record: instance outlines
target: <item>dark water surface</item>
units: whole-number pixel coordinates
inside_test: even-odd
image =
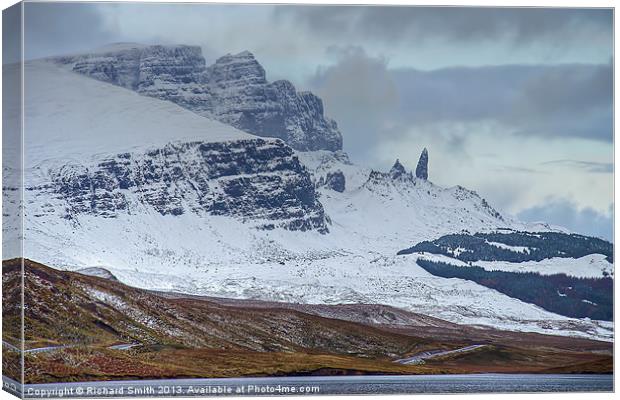
[[[561,375],[515,374],[474,374],[467,375],[371,376],[311,377],[200,379],[149,380],[100,382],[62,383],[26,385],[23,390],[25,398],[84,397],[107,397],[196,396],[239,395],[359,394],[451,393],[578,392],[613,392],[613,375]],[[3,376],[4,390],[18,394],[22,389],[18,383]]]

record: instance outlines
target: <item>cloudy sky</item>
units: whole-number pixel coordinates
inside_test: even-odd
[[[344,148],[355,162],[386,170],[398,157],[408,168],[414,168],[422,148],[427,147],[430,155],[429,172],[431,181],[446,186],[459,184],[475,190],[500,209],[526,220],[544,220],[590,234],[611,238],[613,203],[613,45],[613,12],[607,9],[370,7],[105,3],[74,4],[26,3],[26,57],[33,58],[81,51],[118,41],[148,43],[201,45],[208,64],[223,54],[251,50],[267,71],[268,80],[289,79],[300,89],[311,90],[323,98],[327,114],[337,120],[344,137]]]

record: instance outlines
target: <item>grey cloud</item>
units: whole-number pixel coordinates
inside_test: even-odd
[[[97,4],[91,3],[49,3],[27,2],[24,6],[25,37],[24,38],[25,58],[30,59],[87,50],[112,42],[120,40],[116,35],[108,30],[97,8]],[[108,7],[114,7],[114,4],[107,4]]]
[[[434,38],[460,42],[505,39],[517,44],[550,39],[566,43],[573,38],[599,38],[601,34],[611,38],[613,23],[613,11],[609,9],[531,8],[514,8],[448,7],[405,7],[339,6],[326,7],[310,6],[292,7],[277,7],[274,11],[276,18],[291,18],[320,35],[347,34],[364,38],[390,40],[415,40],[419,41]]]
[[[521,220],[533,222],[539,221],[543,221],[566,227],[572,231],[579,233],[603,238],[612,241],[613,239],[613,205],[610,205],[610,215],[604,215],[590,208],[579,210],[574,204],[567,200],[554,200],[542,205],[533,207],[520,212],[517,216]]]
[[[595,173],[613,173],[614,168],[613,163],[589,162],[590,161],[572,160],[567,159],[563,160],[555,160],[543,163],[543,165],[550,165],[569,166],[567,167],[582,169],[588,172]]]
[[[606,140],[611,140],[612,134],[611,129],[613,114],[612,106],[613,100],[613,73],[611,64],[605,65],[565,65],[542,68],[525,82],[512,104],[512,115],[506,116],[516,122],[527,119],[529,124],[522,126],[525,134],[529,130],[547,131],[553,133],[570,136],[591,137]]]
[[[327,112],[338,121],[345,136],[345,147],[354,153],[357,148],[370,148],[386,137],[397,140],[412,128],[424,128],[441,123],[443,127],[440,133],[445,143],[453,143],[456,151],[467,137],[463,132],[451,131],[448,125],[472,122],[489,122],[498,126],[498,134],[512,132],[518,135],[558,138],[576,137],[608,142],[613,140],[613,73],[611,64],[603,65],[568,64],[560,65],[517,65],[447,68],[429,71],[410,69],[390,69],[386,60],[369,56],[360,48],[340,49],[337,62],[328,68],[319,68],[308,85],[324,98]]]
[[[608,141],[612,141],[612,121],[613,79],[612,65],[608,65],[500,66],[469,68],[451,68],[432,71],[421,71],[406,69],[393,71],[402,91],[402,113],[406,111],[413,121],[420,121],[436,119],[473,121],[478,120],[492,120],[514,128],[519,134],[558,137],[582,137]]]
[[[357,155],[366,156],[368,151],[373,151],[378,137],[385,134],[393,136],[397,134],[399,126],[389,126],[389,121],[394,121],[392,114],[398,107],[397,87],[392,76],[389,74],[385,60],[368,57],[362,49],[358,47],[337,48],[333,47],[328,50],[332,56],[337,58],[338,62],[334,65],[326,68],[320,68],[308,84],[324,99],[326,112],[336,119],[342,131],[348,133],[350,139],[346,145],[347,149]]]

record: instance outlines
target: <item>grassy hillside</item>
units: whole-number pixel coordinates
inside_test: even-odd
[[[566,368],[577,361],[594,363],[603,371],[612,371],[611,344],[567,338],[557,339],[562,348],[554,348],[554,340],[540,340],[537,347],[509,345],[513,340],[503,340],[501,332],[467,328],[453,329],[455,325],[396,310],[381,310],[386,315],[399,315],[399,325],[367,322],[373,319],[366,314],[378,308],[360,304],[353,322],[337,318],[345,310],[355,306],[299,307],[275,303],[249,305],[241,301],[232,304],[203,298],[159,294],[126,286],[118,281],[57,270],[25,259],[25,373],[27,383],[40,382],[155,378],[359,374],[425,374],[474,372],[477,364],[467,360],[456,362],[460,355],[418,365],[402,365],[394,360],[431,350],[449,350],[476,343],[485,344],[485,348],[502,349],[499,353],[484,351],[491,367],[498,371],[541,371],[551,368]],[[3,261],[3,303],[8,306],[20,293],[21,260]],[[5,320],[3,340],[19,347],[20,323],[12,308],[4,306]],[[3,345],[5,375],[19,374],[16,351]],[[436,328],[444,332],[443,336],[431,334]],[[39,353],[28,350],[52,347]],[[553,353],[559,355],[554,363]]]

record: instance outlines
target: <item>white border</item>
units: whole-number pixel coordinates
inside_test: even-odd
[[[155,0],[147,1],[139,0],[133,2],[174,3],[226,3],[249,4],[318,4],[331,5],[335,4],[348,5],[409,5],[432,6],[468,6],[497,7],[565,7],[570,8],[591,7],[615,8],[614,2],[609,0],[591,0],[587,1],[567,0],[562,1],[554,0],[523,0],[519,1],[507,0],[502,1],[484,0],[452,0],[442,1],[432,0],[418,1],[404,0],[374,1],[376,2],[343,0],[332,1],[328,0],[315,0],[311,1],[291,0],[286,1],[274,0],[270,1],[252,0],[215,0],[209,1],[183,0]],[[458,395],[459,399],[482,399],[517,400],[539,398],[551,400],[580,400],[587,396],[588,400],[609,399],[614,398],[614,394],[589,393],[585,395],[581,393],[555,393],[553,394],[476,394]],[[380,395],[372,397],[378,399],[410,399],[411,395]],[[319,399],[359,399],[359,396],[328,396],[313,397]],[[443,399],[446,395],[415,395],[416,399]],[[614,59],[614,115],[615,117],[615,94],[619,84],[615,79],[616,65]],[[619,237],[620,227],[615,223],[617,215],[614,215],[614,239]],[[620,155],[615,150],[616,143],[614,139],[614,167],[619,164]],[[619,188],[617,184],[617,177],[614,172],[614,199],[618,197]],[[0,0],[3,9],[17,2],[12,0]],[[3,391],[0,394],[0,400],[16,398]],[[614,54],[616,54],[616,43],[618,43],[618,31],[614,29]],[[277,399],[282,399],[282,396],[266,396],[260,398]],[[614,321],[618,321],[618,307],[615,307]],[[616,353],[614,350],[614,371],[617,371]],[[306,396],[285,396],[294,399],[309,398]],[[618,388],[618,374],[614,375],[615,388]],[[614,117],[614,138],[617,126],[617,119]],[[129,1],[109,0],[100,3],[108,2],[112,3]],[[63,2],[81,2],[78,0],[63,0]],[[242,399],[248,397],[228,397],[226,398]],[[615,288],[617,294],[618,283],[616,279]],[[182,398],[178,399],[197,399],[195,398]],[[0,164],[2,155],[0,151]],[[25,0],[29,2],[37,0]],[[0,229],[0,240],[2,234]],[[613,253],[617,254],[615,248]]]

